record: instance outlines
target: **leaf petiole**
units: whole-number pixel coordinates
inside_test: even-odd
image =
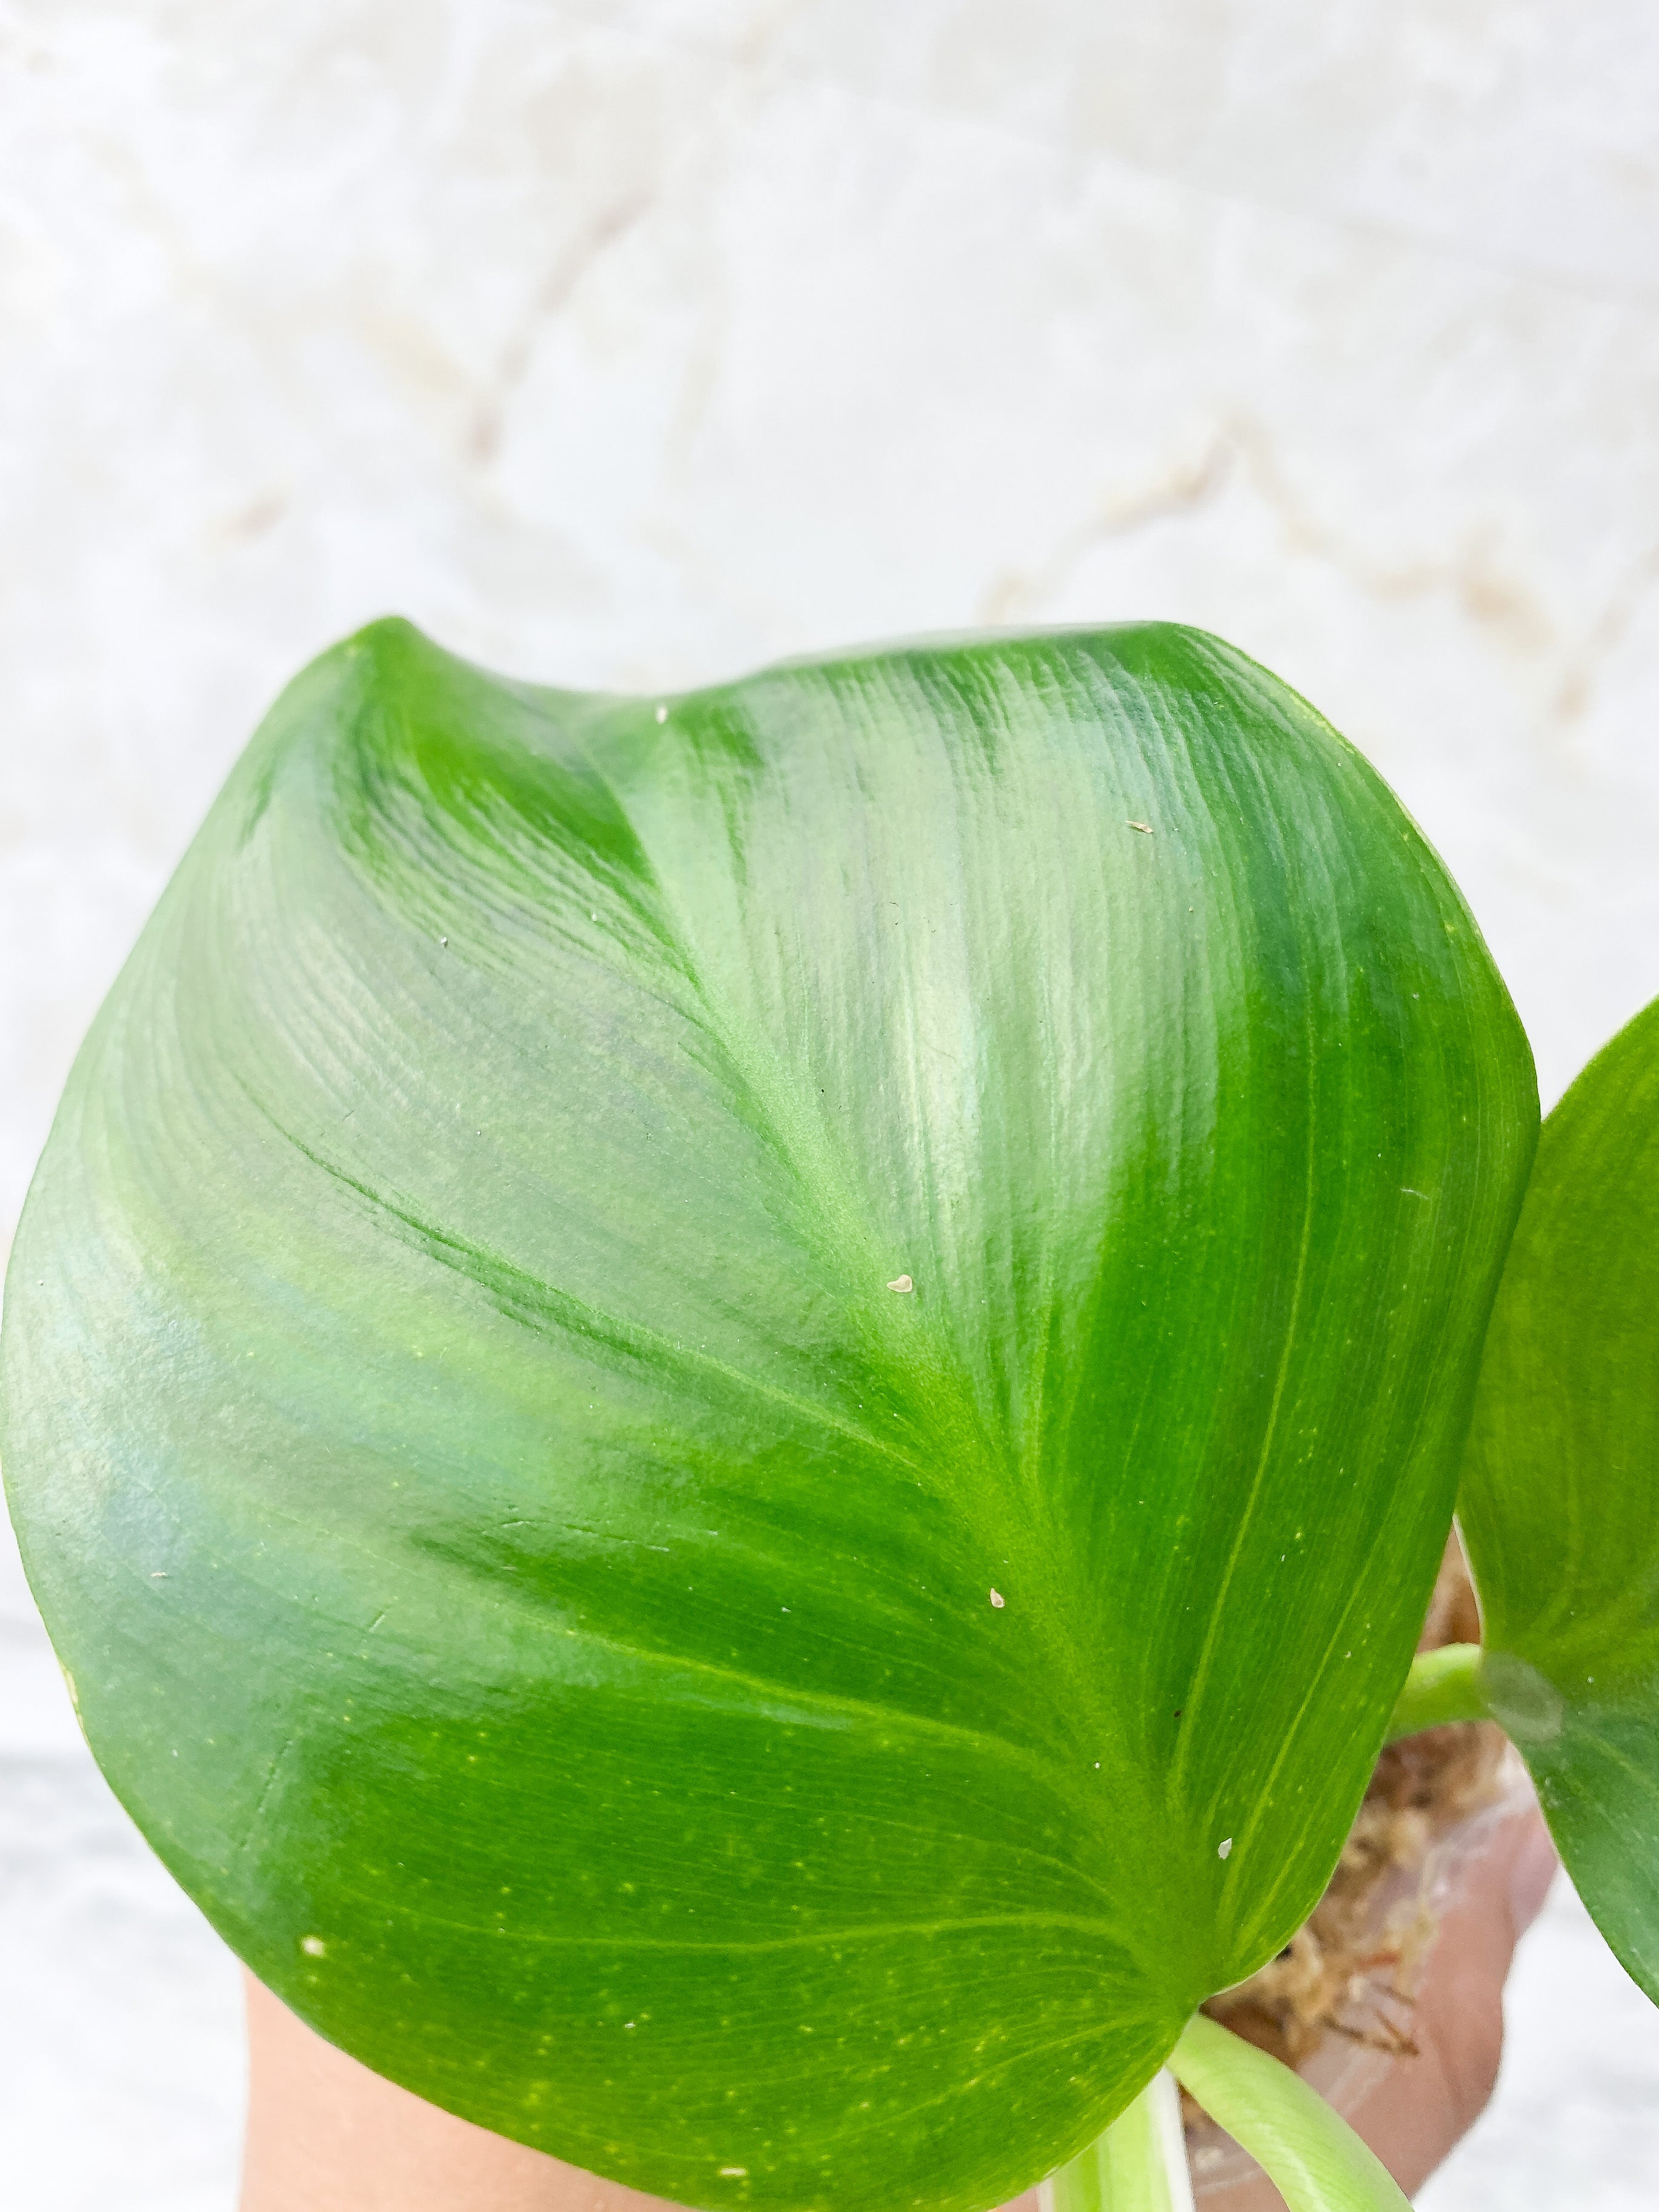
[[[1291,2212],[1408,2212],[1408,2200],[1370,2148],[1310,2086],[1287,2066],[1200,2014],[1187,2023],[1170,2063],[1177,2079],[1224,2129],[1253,2155],[1281,2193]]]
[[[1193,2212],[1194,2198],[1185,2148],[1178,2088],[1173,2075],[1164,2068],[1096,2142],[1042,2185],[1039,2193],[1040,2212]]]
[[[1416,1656],[1392,1714],[1385,1741],[1389,1743],[1431,1726],[1492,1717],[1481,1672],[1482,1646],[1468,1643],[1450,1644]]]

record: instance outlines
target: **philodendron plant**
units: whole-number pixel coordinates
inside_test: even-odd
[[[1292,2073],[1196,2012],[1282,1948],[1319,1898],[1388,1734],[1489,1712],[1514,1736],[1589,1907],[1643,1987],[1659,1987],[1659,1027],[1627,1031],[1538,1134],[1532,1060],[1507,994],[1455,885],[1376,775],[1293,693],[1212,637],[1160,625],[865,650],[663,700],[578,696],[492,678],[388,622],[328,653],[285,694],[217,800],[82,1049],[25,1212],[6,1292],[3,1462],[27,1567],[94,1752],[147,1837],[238,1954],[311,2024],[388,2077],[487,2127],[684,2204],[769,2212],[980,2212],[1047,2177],[1056,2208],[1179,2203],[1186,2185],[1170,2068],[1305,2209],[1401,2203],[1371,2154]],[[1455,1504],[1474,1565],[1488,1643],[1412,1660]]]

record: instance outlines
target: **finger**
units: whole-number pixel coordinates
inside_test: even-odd
[[[252,1978],[246,1977],[250,2057],[250,2098],[241,2212],[669,2212],[677,2209],[463,2121],[376,2075],[319,2036]]]

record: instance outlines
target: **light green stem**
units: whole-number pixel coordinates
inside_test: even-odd
[[[1408,2200],[1359,2136],[1292,2069],[1200,2014],[1190,2020],[1170,2060],[1177,2078],[1218,2124],[1252,2154],[1282,2194],[1290,2212],[1409,2212]]]
[[[1043,2212],[1194,2212],[1194,2200],[1185,2148],[1178,2089],[1173,2075],[1164,2069],[1095,2143],[1050,2178],[1039,2193]]]
[[[1385,1741],[1391,1742],[1431,1726],[1492,1717],[1481,1674],[1482,1647],[1474,1644],[1456,1644],[1421,1654],[1414,1660],[1395,1709]]]

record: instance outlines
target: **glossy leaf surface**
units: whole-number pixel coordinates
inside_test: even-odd
[[[663,702],[577,697],[493,680],[388,623],[325,656],[284,696],[218,802],[84,1048],[28,1206],[7,1307],[5,1460],[31,1573],[106,1771],[173,1869],[259,1975],[329,2036],[428,2098],[580,2164],[696,2205],[982,2207],[1010,2197],[1086,2143],[1152,2075],[1200,1998],[1255,1969],[1306,1914],[1334,1862],[1409,1660],[1444,1535],[1479,1341],[1535,1130],[1529,1056],[1455,889],[1376,776],[1292,694],[1214,639],[1162,627],[868,652]]]
[[[1638,1017],[1589,1066],[1549,1117],[1492,1321],[1460,1499],[1460,1515],[1483,1610],[1481,1681],[1488,1704],[1527,1759],[1561,1855],[1590,1913],[1634,1979],[1659,2001],[1659,1004]]]

